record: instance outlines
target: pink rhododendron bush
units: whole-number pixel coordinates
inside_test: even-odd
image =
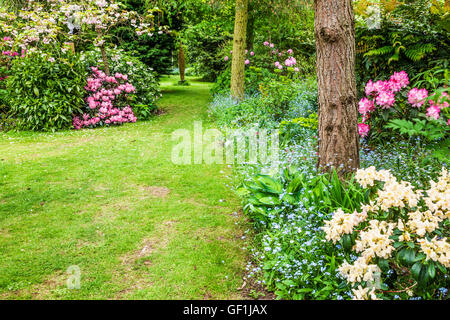
[[[416,190],[408,181],[398,181],[389,170],[377,170],[373,167],[358,170],[355,177],[358,183],[370,193],[370,202],[361,205],[361,210],[349,214],[340,209],[335,212],[331,220],[325,221],[325,226],[321,228],[325,231],[327,240],[340,245],[346,251],[347,259],[339,268],[340,275],[353,287],[354,299],[407,299],[411,296],[420,296],[433,299],[442,297],[442,288],[448,288],[450,284],[448,277],[450,262],[449,222],[450,214],[450,174],[444,167],[437,181],[430,181],[428,190]]]
[[[136,122],[137,119],[134,114],[132,109],[129,104],[130,95],[135,92],[134,86],[128,82],[128,76],[118,73],[112,76],[108,76],[96,67],[92,67],[93,76],[87,79],[87,86],[84,88],[91,94],[86,98],[87,106],[83,115],[77,115],[73,117],[73,127],[78,130],[82,128],[92,128],[107,125],[115,125],[130,122]]]
[[[359,112],[361,116],[361,121],[358,125],[358,132],[362,138],[379,139],[392,135],[392,131],[388,128],[397,129],[397,127],[388,124],[394,120],[413,121],[421,118],[429,123],[434,127],[442,127],[447,131],[450,124],[449,100],[447,88],[439,88],[432,93],[424,88],[409,88],[410,80],[408,74],[404,71],[396,72],[387,80],[379,80],[375,82],[371,80],[365,85],[365,96],[359,102]],[[394,124],[401,125],[400,123],[394,121]]]

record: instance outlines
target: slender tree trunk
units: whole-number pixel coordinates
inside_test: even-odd
[[[103,62],[105,74],[108,76],[110,76],[110,70],[107,55],[105,47],[104,44],[100,45],[100,48]],[[96,32],[97,32],[99,38],[102,38],[102,30],[98,28],[96,28]]]
[[[185,56],[183,46],[180,42],[180,45],[178,53],[178,62],[180,77],[180,81],[183,82],[185,81]]]
[[[104,66],[106,76],[110,76],[110,70],[107,56],[105,48],[103,44],[102,46],[100,46],[101,53]]]
[[[234,35],[232,61],[231,90],[231,96],[237,100],[243,100],[244,98],[245,65],[245,53],[246,37],[248,14],[248,0],[236,0],[236,9]]]
[[[334,166],[341,178],[348,172],[354,172],[359,166],[359,138],[357,130],[357,101],[355,71],[355,40],[354,15],[351,0],[315,0],[315,28],[317,63],[318,97],[319,105],[319,155],[318,166],[323,171],[330,171]]]

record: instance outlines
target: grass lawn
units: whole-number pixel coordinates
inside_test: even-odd
[[[244,219],[234,214],[239,208],[239,202],[225,184],[230,170],[226,166],[210,165],[176,165],[171,162],[171,132],[180,128],[193,130],[193,120],[203,120],[205,127],[212,124],[206,114],[210,85],[192,80],[190,86],[172,86],[176,79],[165,79],[162,83],[163,95],[160,105],[166,112],[150,121],[109,128],[51,133],[0,133],[0,298],[8,299],[245,299],[237,288],[241,286],[248,253],[242,249],[246,244],[241,238],[246,227]],[[81,272],[81,288],[71,290],[65,285],[68,278],[67,267],[77,265]]]

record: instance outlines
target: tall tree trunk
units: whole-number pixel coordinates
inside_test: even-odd
[[[237,100],[243,100],[244,98],[245,65],[245,53],[246,37],[248,14],[248,0],[236,0],[236,6],[235,23],[234,32],[233,51],[232,58],[231,91],[231,96]]]
[[[355,40],[354,15],[351,0],[315,0],[315,30],[317,61],[318,96],[319,106],[319,155],[318,166],[323,171],[330,171],[332,167],[338,171],[339,177],[343,177],[345,173],[352,172],[359,168],[359,138],[357,128],[357,121],[358,117],[355,72]]]
[[[185,65],[186,67],[185,60],[185,56],[183,46],[180,42],[180,45],[178,53],[178,62],[180,77],[180,81],[183,82],[185,81]]]

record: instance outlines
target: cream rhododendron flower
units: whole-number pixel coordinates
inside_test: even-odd
[[[325,231],[326,235],[326,239],[335,243],[340,239],[343,234],[350,234],[353,232],[353,228],[359,224],[367,218],[367,213],[364,211],[360,213],[355,211],[353,214],[344,213],[343,209],[339,209],[334,213],[332,221],[325,221],[325,226],[321,228]]]
[[[380,300],[376,297],[375,292],[375,288],[369,289],[371,288],[363,288],[362,286],[358,286],[358,288],[352,290],[353,294],[354,295],[353,300]]]
[[[377,299],[375,292],[376,288],[368,288],[374,280],[375,274],[381,272],[377,264],[383,258],[385,266],[390,269],[394,268],[411,268],[411,263],[419,263],[419,268],[428,268],[429,264],[423,262],[427,260],[440,264],[446,268],[450,268],[450,244],[443,228],[443,222],[450,218],[450,174],[444,167],[437,181],[430,181],[430,188],[426,190],[416,190],[410,182],[399,181],[387,170],[377,171],[374,166],[358,170],[355,176],[358,183],[364,188],[375,186],[375,181],[384,182],[381,189],[376,190],[368,204],[361,204],[362,212],[346,213],[341,209],[337,209],[331,220],[325,222],[324,230],[328,241],[337,243],[344,234],[350,234],[356,239],[352,250],[359,255],[352,264],[345,261],[338,269],[341,275],[350,283],[355,286],[360,284],[357,289],[353,289],[355,299]],[[403,288],[405,292],[413,294],[413,287]],[[404,250],[401,258],[396,250]],[[425,257],[420,258],[419,252],[423,252]],[[415,252],[411,259],[411,249]],[[405,276],[412,276],[412,273],[406,273]],[[414,256],[420,260],[412,260]]]

